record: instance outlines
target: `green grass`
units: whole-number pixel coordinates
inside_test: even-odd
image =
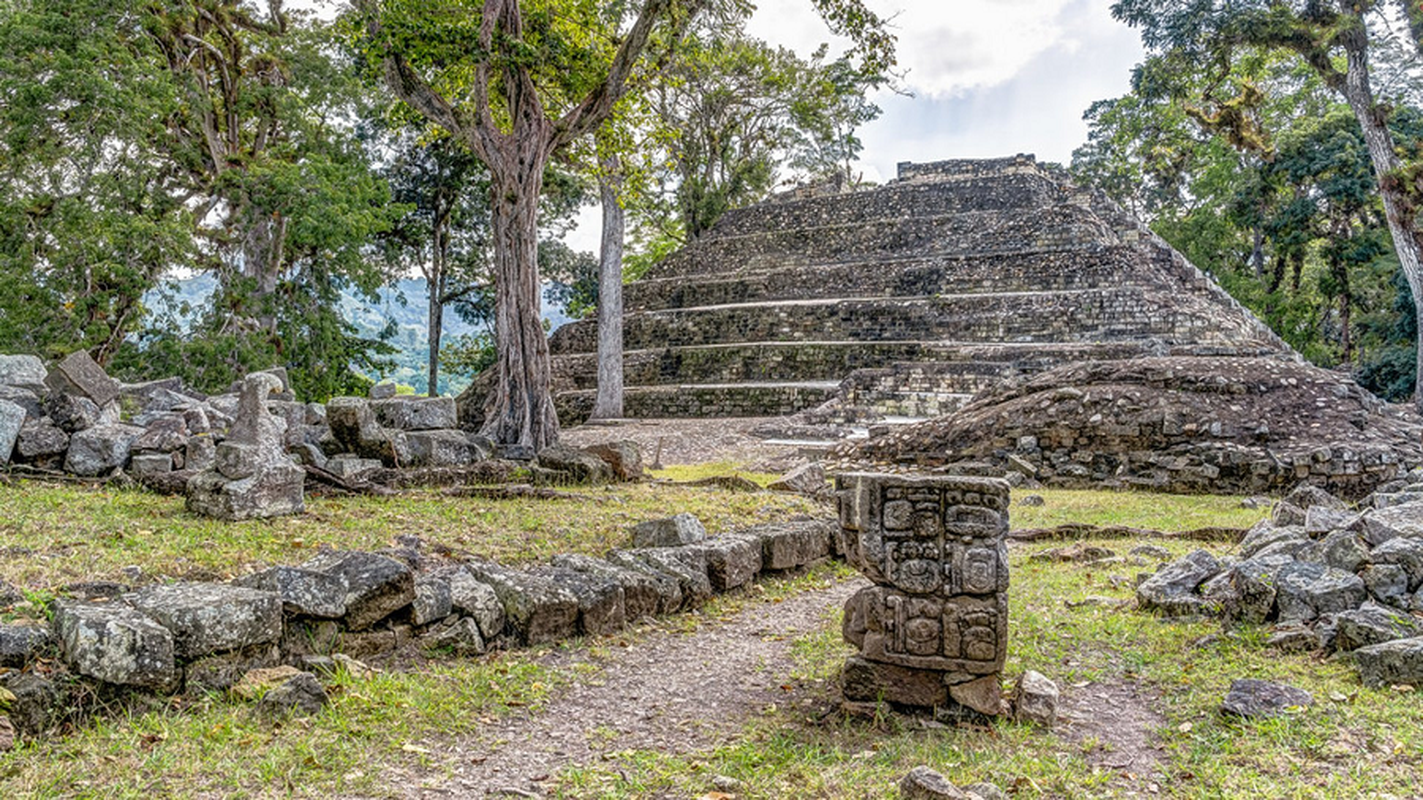
[[[308,498],[307,514],[270,520],[229,523],[202,518],[184,511],[183,500],[142,491],[102,489],[23,482],[5,489],[6,514],[0,520],[0,539],[10,555],[0,560],[0,579],[36,591],[79,581],[102,580],[134,581],[124,568],[141,570],[140,583],[171,578],[221,579],[272,564],[293,564],[307,559],[314,548],[373,549],[390,546],[397,535],[417,535],[427,543],[506,563],[544,560],[559,552],[601,554],[611,547],[626,546],[631,524],[684,511],[697,515],[712,532],[809,513],[824,513],[823,506],[796,496],[641,484],[572,489],[592,499],[506,500],[452,498],[435,491],[420,491],[389,498]]]
[[[1017,490],[1012,491],[1014,501],[1009,512],[1014,529],[1045,528],[1071,523],[1104,526],[1124,526],[1163,531],[1182,531],[1208,527],[1247,528],[1268,516],[1268,508],[1251,510],[1240,507],[1242,498],[1230,496],[1188,495],[1080,490]],[[1044,498],[1043,506],[1023,506],[1018,503],[1025,495],[1038,495]]]
[[[656,478],[681,482],[694,481],[711,477],[736,476],[744,478],[764,487],[781,477],[781,473],[765,473],[749,471],[731,462],[706,462],[697,464],[670,465],[660,470],[650,470],[649,474]]]

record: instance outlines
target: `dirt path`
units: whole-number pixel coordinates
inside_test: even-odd
[[[548,703],[540,713],[506,719],[476,737],[454,743],[450,756],[456,773],[441,786],[411,788],[408,797],[544,796],[539,785],[563,767],[597,761],[603,753],[632,749],[656,749],[672,753],[703,749],[740,730],[749,717],[785,695],[784,685],[793,667],[790,651],[792,640],[824,626],[827,615],[864,583],[857,578],[783,600],[755,605],[724,621],[706,622],[690,633],[660,631],[599,661],[602,671]]]

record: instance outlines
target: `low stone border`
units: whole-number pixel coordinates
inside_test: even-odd
[[[641,618],[695,609],[714,595],[743,588],[764,573],[786,572],[844,552],[839,524],[832,520],[807,518],[752,526],[708,539],[695,518],[681,515],[637,527],[632,548],[610,550],[604,558],[571,554],[556,556],[550,563],[516,568],[482,561],[428,563],[415,539],[408,546],[375,552],[326,550],[300,565],[274,567],[224,583],[178,583],[133,589],[112,584],[91,584],[52,604],[49,625],[0,625],[0,688],[0,708],[20,734],[35,738],[83,713],[86,699],[138,694],[194,694],[232,690],[250,676],[332,671],[339,662],[393,652],[411,642],[459,656],[480,655],[490,650],[542,644],[576,636],[607,634]],[[282,708],[309,707],[309,686],[298,680],[283,691],[296,699]]]

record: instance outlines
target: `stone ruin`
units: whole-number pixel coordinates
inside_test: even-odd
[[[1079,189],[1060,171],[1022,157],[900,165],[898,180],[860,192],[797,197],[728,212],[712,229],[625,288],[625,406],[628,417],[781,416],[831,403],[830,416],[858,419],[887,415],[930,417],[956,410],[982,390],[1065,363],[1146,356],[1294,356],[1283,342],[1178,253],[1102,196]],[[596,321],[580,321],[558,328],[550,342],[559,419],[568,426],[589,413],[596,382]],[[461,401],[463,414],[479,396],[476,387]]]
[[[888,702],[897,706],[931,710],[944,721],[962,721],[1003,713],[999,684],[1007,649],[1009,572],[1005,539],[1008,531],[1009,486],[1003,480],[952,476],[912,477],[852,472],[838,477],[839,507],[847,560],[875,584],[856,593],[845,605],[843,637],[861,651],[844,665],[841,688],[849,704]]]
[[[265,399],[283,389],[279,379],[270,373],[249,375],[243,382],[237,414],[225,440],[217,445],[213,467],[189,479],[187,489],[187,509],[199,514],[229,520],[296,514],[303,512],[305,471],[294,463],[283,445],[287,424],[268,410]]]

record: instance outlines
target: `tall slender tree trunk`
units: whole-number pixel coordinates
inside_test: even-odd
[[[1415,226],[1415,212],[1411,211],[1397,176],[1401,165],[1395,150],[1393,137],[1387,126],[1387,111],[1376,105],[1370,83],[1368,59],[1368,36],[1364,20],[1356,13],[1345,13],[1351,20],[1350,28],[1339,35],[1340,41],[1346,52],[1348,64],[1345,79],[1340,89],[1361,127],[1375,172],[1396,252],[1413,297],[1418,330],[1414,407],[1423,414],[1423,239]]]
[[[427,381],[427,396],[432,397],[438,396],[439,355],[443,330],[442,319],[446,277],[444,236],[437,226],[433,240],[432,269],[427,278],[427,339],[429,347]]]
[[[243,227],[241,249],[242,264],[241,275],[253,283],[250,295],[251,309],[263,330],[269,332],[275,331],[276,320],[274,296],[280,276],[287,224],[284,216],[267,212],[250,205],[241,215],[239,222]]]
[[[495,305],[495,341],[498,354],[496,386],[486,402],[482,434],[506,447],[507,454],[528,457],[558,441],[559,426],[551,395],[550,359],[547,338],[541,322],[540,278],[537,263],[537,214],[544,167],[548,161],[551,136],[531,133],[505,138],[505,147],[489,165],[491,174],[491,219],[494,243]]]
[[[597,383],[595,404],[591,417],[595,419],[615,419],[624,416],[623,367],[623,327],[622,268],[625,226],[624,211],[620,203],[621,163],[616,154],[605,159],[599,181],[602,209],[602,232],[599,267],[599,289],[597,311]]]

